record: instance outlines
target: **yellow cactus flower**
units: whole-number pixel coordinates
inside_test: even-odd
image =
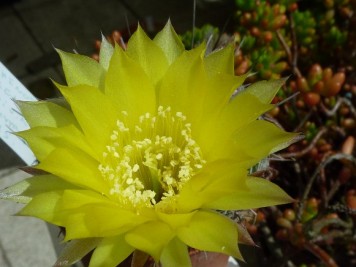
[[[67,86],[57,85],[66,101],[17,102],[31,129],[16,134],[27,142],[40,162],[35,168],[44,172],[0,192],[0,198],[26,203],[19,215],[32,216],[65,228],[65,240],[69,243],[56,265],[60,266],[69,265],[94,250],[89,266],[116,266],[135,251],[145,252],[164,266],[191,266],[187,247],[227,254],[242,259],[238,247],[238,224],[218,211],[251,209],[290,202],[291,198],[276,185],[264,179],[248,176],[248,169],[270,154],[287,146],[296,139],[297,134],[285,132],[273,124],[260,119],[260,115],[274,107],[269,103],[285,80],[258,82],[232,97],[234,91],[244,82],[245,76],[234,76],[233,65],[233,47],[229,46],[205,56],[205,44],[186,52],[169,22],[151,41],[140,27],[130,39],[125,50],[118,46],[114,48],[103,38],[99,63],[85,56],[58,51],[63,63]]]

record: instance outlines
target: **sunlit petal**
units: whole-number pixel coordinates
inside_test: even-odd
[[[89,267],[99,267],[103,266],[108,267],[114,267],[116,266],[130,255],[135,249],[128,244],[127,244],[123,235],[112,237],[103,239],[95,250],[91,259]]]
[[[237,246],[238,238],[236,227],[235,223],[229,219],[217,213],[202,211],[197,212],[189,225],[178,230],[178,238],[191,247],[206,251],[218,252],[231,255],[242,260],[242,257]]]

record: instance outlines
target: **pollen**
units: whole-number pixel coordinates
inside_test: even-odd
[[[191,123],[187,122],[187,117],[181,112],[172,112],[171,107],[159,106],[155,114],[145,113],[138,118],[131,118],[128,112],[122,111],[125,120],[117,120],[116,127],[111,134],[105,150],[102,155],[102,160],[98,168],[103,178],[110,186],[110,196],[122,205],[136,207],[152,207],[161,200],[177,195],[186,182],[202,169],[205,164],[201,150],[197,143],[192,137]],[[129,127],[127,121],[138,121],[137,125]]]

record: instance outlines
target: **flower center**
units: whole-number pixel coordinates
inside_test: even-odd
[[[122,112],[123,116],[123,120],[117,120],[117,128],[113,131],[109,142],[103,155],[102,163],[98,167],[104,179],[109,183],[111,188],[110,193],[118,202],[124,205],[141,206],[152,206],[162,199],[178,194],[183,185],[203,167],[205,161],[202,157],[201,149],[193,139],[191,133],[191,124],[186,122],[186,116],[181,112],[177,112],[173,115],[170,107],[165,108],[159,105],[156,115],[147,113],[139,117],[138,123],[129,128],[129,114],[125,111]]]

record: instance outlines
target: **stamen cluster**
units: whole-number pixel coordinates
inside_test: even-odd
[[[117,120],[116,127],[113,131],[110,137],[110,141],[103,153],[102,163],[98,167],[103,177],[111,186],[110,194],[120,203],[124,205],[130,204],[134,207],[141,206],[152,206],[162,199],[178,194],[183,185],[203,167],[205,161],[202,157],[201,149],[192,137],[191,132],[191,124],[187,122],[186,116],[181,112],[177,112],[173,115],[170,107],[166,108],[159,106],[155,115],[148,113],[139,116],[138,123],[134,124],[126,111],[122,112],[123,116],[123,120]]]

